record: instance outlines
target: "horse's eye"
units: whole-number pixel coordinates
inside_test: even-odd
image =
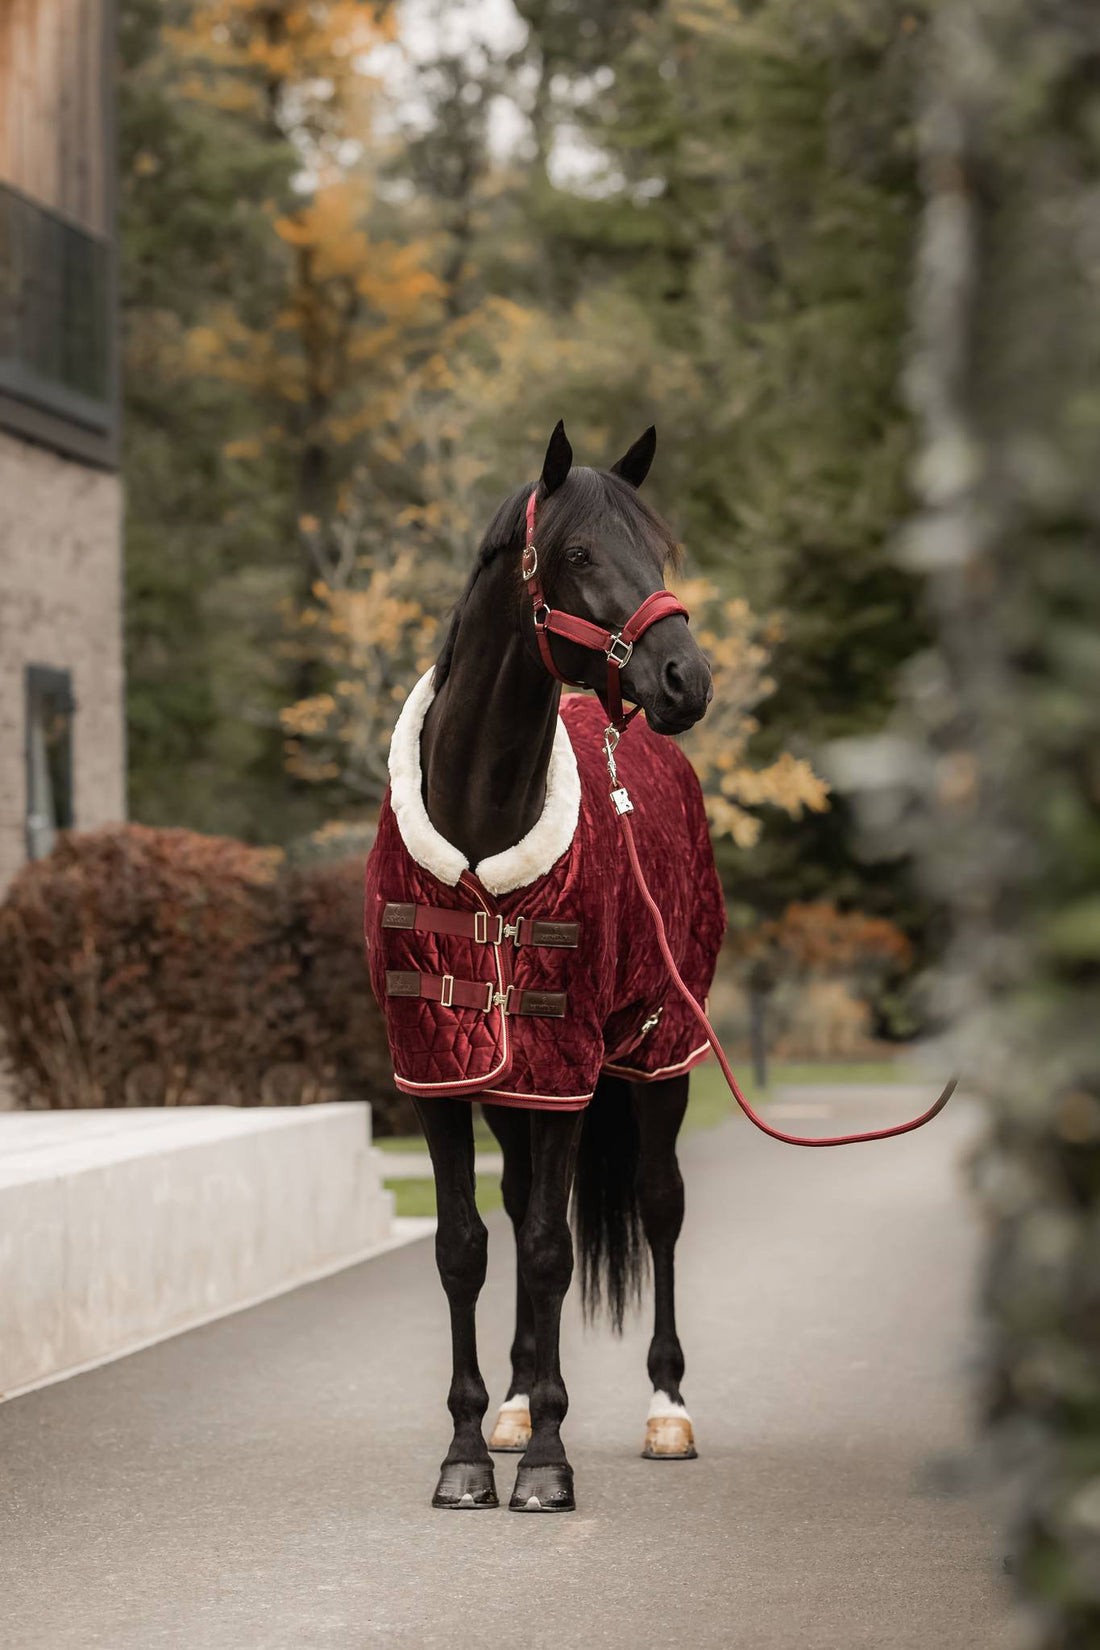
[[[573,546],[566,550],[565,557],[570,566],[581,567],[588,565],[591,561],[590,551],[581,546]]]

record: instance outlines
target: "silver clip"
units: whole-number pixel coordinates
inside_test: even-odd
[[[620,739],[620,733],[612,724],[604,730],[604,748],[611,784],[611,800],[618,814],[623,815],[633,811],[633,805],[625,787],[619,785],[616,762],[614,754]]]
[[[617,769],[614,755],[620,739],[620,732],[613,725],[609,725],[604,731],[603,737],[605,754],[610,778],[613,786],[617,784]]]

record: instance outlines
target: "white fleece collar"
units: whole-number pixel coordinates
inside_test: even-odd
[[[517,844],[480,862],[474,873],[490,893],[499,896],[528,885],[547,873],[572,843],[579,815],[580,785],[576,759],[565,724],[559,716],[547,773],[545,806],[539,820]],[[394,727],[389,754],[391,803],[403,843],[413,859],[447,885],[454,886],[469,867],[467,859],[434,828],[423,802],[420,742],[423,724],[434,695],[431,669],[412,688]]]

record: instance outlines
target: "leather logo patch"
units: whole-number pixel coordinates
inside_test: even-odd
[[[393,929],[412,930],[415,925],[416,908],[414,904],[398,903],[390,902],[385,905],[382,920],[382,928]]]
[[[412,971],[387,971],[386,978],[387,995],[401,997],[420,997],[420,976],[418,972]]]
[[[546,920],[531,920],[531,945],[558,948],[577,948],[579,944],[579,932],[580,926],[578,922],[557,922]]]
[[[526,989],[521,992],[521,1012],[525,1015],[548,1017],[564,1017],[566,1010],[566,994],[562,992],[552,992]]]

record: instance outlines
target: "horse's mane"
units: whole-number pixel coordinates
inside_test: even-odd
[[[652,547],[662,567],[681,565],[680,549],[668,527],[631,484],[610,472],[576,466],[555,498],[555,507],[548,536],[538,535],[540,564],[547,583],[552,584],[554,571],[566,546],[576,541],[601,511],[610,510],[624,518],[640,540]],[[529,483],[509,496],[497,509],[480,543],[466,588],[453,608],[448,630],[434,669],[434,686],[437,692],[449,676],[461,618],[479,574],[505,552],[514,552],[518,582],[520,557],[525,538],[526,506],[534,482]]]

